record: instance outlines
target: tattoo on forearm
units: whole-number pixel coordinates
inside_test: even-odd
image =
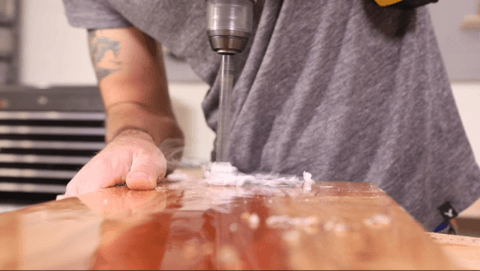
[[[89,44],[92,61],[99,83],[106,77],[120,70],[122,64],[119,60],[119,52],[121,48],[120,43],[107,37],[98,36],[97,33],[98,30],[89,30],[88,33]]]

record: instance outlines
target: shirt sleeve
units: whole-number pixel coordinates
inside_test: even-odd
[[[131,26],[131,23],[112,7],[108,1],[104,0],[63,0],[66,15],[69,22],[72,26],[89,29],[118,28]]]

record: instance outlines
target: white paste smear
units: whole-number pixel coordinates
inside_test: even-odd
[[[380,214],[376,214],[378,215],[375,215],[370,218],[364,220],[364,222],[367,226],[374,227],[383,227],[389,225],[391,221],[391,218],[387,216]]]
[[[311,191],[311,186],[315,183],[312,179],[312,174],[305,172],[303,174],[303,180],[295,176],[291,175],[269,174],[258,174],[250,175],[239,172],[237,168],[228,163],[212,163],[209,169],[205,170],[205,180],[209,185],[218,186],[232,186],[241,187],[247,185],[257,185],[275,188],[276,187],[286,187],[299,188],[303,187],[305,191]]]
[[[251,215],[250,216],[248,220],[249,224],[249,225],[251,229],[255,229],[258,228],[258,227],[260,223],[260,219],[256,213],[255,213]]]
[[[318,217],[314,216],[304,217],[293,217],[293,218],[287,215],[282,215],[284,216],[272,216],[268,217],[266,221],[266,225],[271,228],[288,228],[293,227],[298,228],[305,227],[309,227],[320,224],[319,223],[319,221]]]
[[[203,163],[202,167],[204,171],[204,178],[201,180],[189,178],[187,174],[180,172],[170,174],[167,178],[171,183],[167,186],[161,183],[156,187],[157,192],[172,190],[183,190],[191,200],[183,202],[182,210],[207,210],[212,208],[216,211],[223,213],[230,213],[235,206],[234,202],[240,198],[244,198],[245,205],[249,199],[260,195],[266,197],[270,197],[267,203],[274,204],[273,197],[283,197],[287,196],[293,198],[301,197],[313,193],[302,188],[310,187],[314,182],[310,174],[305,171],[303,179],[292,175],[268,174],[246,174],[239,172],[237,168],[228,163]],[[251,219],[244,221],[252,228],[258,227],[260,222],[254,215]],[[235,225],[232,225],[231,231],[236,231]],[[201,192],[202,196],[197,195]]]
[[[309,173],[304,171],[303,175],[304,181],[303,189],[306,191],[311,191],[312,188],[311,188],[314,183],[314,181],[312,179],[312,174]]]

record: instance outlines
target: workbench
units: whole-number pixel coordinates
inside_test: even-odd
[[[392,199],[375,185],[366,183],[316,182],[310,191],[288,187],[272,188],[256,186],[234,187],[222,187],[207,185],[202,178],[202,172],[197,169],[181,169],[152,191],[133,191],[124,186],[106,189],[93,193],[32,206],[24,209],[0,215],[0,268],[5,269],[435,269],[480,268],[479,239],[428,233]]]

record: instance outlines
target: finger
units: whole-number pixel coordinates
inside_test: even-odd
[[[73,197],[92,192],[97,191],[103,188],[99,183],[99,181],[91,178],[86,177],[87,175],[83,173],[85,172],[79,171],[72,180],[71,180],[67,186],[67,191],[66,189],[65,197]],[[85,181],[85,180],[89,179],[90,182]]]
[[[166,161],[162,153],[156,155],[146,154],[140,154],[134,157],[132,161],[132,165],[130,171],[126,177],[126,183],[129,188],[133,190],[145,190],[154,189],[157,184],[157,180],[164,178],[166,171]]]
[[[79,195],[97,191],[105,188],[114,186],[121,181],[119,181],[121,174],[121,170],[111,166],[107,166],[103,159],[95,159],[86,164],[74,177],[67,186],[66,197],[71,197]],[[119,173],[115,176],[114,173]]]

